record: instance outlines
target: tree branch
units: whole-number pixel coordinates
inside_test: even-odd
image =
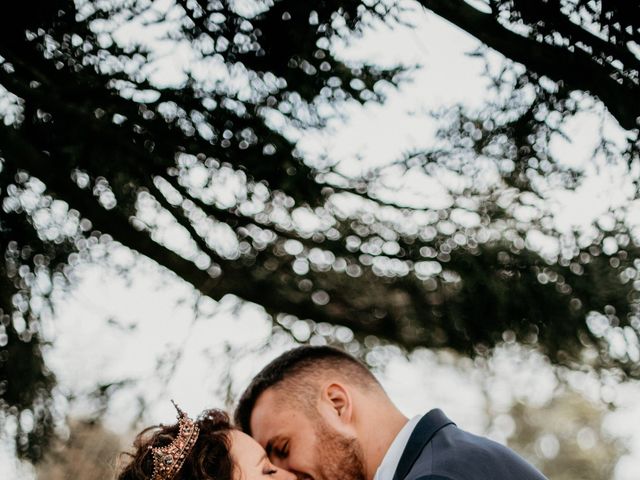
[[[626,86],[615,80],[584,51],[570,51],[565,48],[544,43],[516,34],[500,24],[491,14],[482,13],[463,0],[419,0],[422,5],[475,37],[493,49],[516,62],[520,63],[538,74],[547,76],[556,82],[563,82],[572,89],[587,91],[598,97],[607,107],[623,128],[631,130],[639,127],[637,119],[640,115],[640,102],[630,101],[640,95],[639,89]]]
[[[287,281],[282,279],[275,281],[270,275],[278,274],[282,269],[278,268],[264,276],[264,268],[258,269],[256,265],[244,265],[241,261],[229,262],[221,275],[214,277],[191,262],[151,239],[148,233],[135,228],[121,212],[113,210],[108,211],[99,205],[90,191],[80,189],[62,173],[51,168],[47,158],[9,129],[3,127],[0,131],[0,141],[8,147],[2,153],[17,156],[26,170],[46,184],[50,193],[61,199],[90,219],[95,229],[111,235],[116,241],[156,262],[192,285],[202,293],[218,301],[227,294],[233,294],[247,301],[262,305],[270,314],[289,313],[301,318],[311,318],[319,322],[335,323],[345,325],[364,335],[375,335],[402,342],[399,332],[390,327],[398,324],[390,313],[386,322],[372,321],[370,309],[336,302],[321,306],[313,302],[309,293],[287,291]]]

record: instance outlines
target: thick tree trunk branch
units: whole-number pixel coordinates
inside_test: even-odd
[[[587,91],[596,96],[605,104],[610,112],[624,129],[637,129],[640,115],[640,104],[637,100],[640,95],[640,89],[627,87],[612,78],[605,68],[597,63],[586,53],[578,50],[570,51],[565,48],[547,44],[516,34],[500,24],[491,14],[482,13],[462,0],[419,0],[422,5],[475,37],[488,46],[514,61],[520,63],[538,74],[547,76],[556,82],[563,82],[571,89]]]

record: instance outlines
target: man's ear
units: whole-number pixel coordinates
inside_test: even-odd
[[[353,413],[353,400],[347,388],[342,384],[337,382],[333,382],[326,385],[323,390],[323,399],[327,402],[331,409],[333,416],[342,423],[349,424],[351,421]]]

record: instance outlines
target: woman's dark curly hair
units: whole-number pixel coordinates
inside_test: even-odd
[[[234,471],[234,463],[230,453],[231,444],[229,434],[233,429],[227,414],[220,410],[213,409],[204,411],[196,421],[200,429],[198,438],[180,470],[173,480],[232,480]],[[133,443],[134,451],[126,454],[131,459],[118,474],[117,480],[150,480],[153,472],[153,458],[150,448],[161,447],[168,445],[178,436],[178,423],[167,426],[161,425],[147,428],[138,435]]]

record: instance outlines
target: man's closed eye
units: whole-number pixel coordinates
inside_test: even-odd
[[[279,446],[273,449],[273,455],[280,459],[285,459],[288,455],[288,441],[281,446]]]

